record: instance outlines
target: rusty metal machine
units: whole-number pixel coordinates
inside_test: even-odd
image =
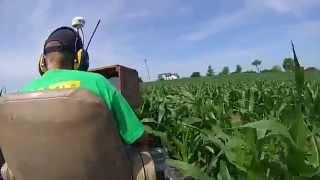
[[[100,100],[97,96],[84,89],[66,89],[60,90],[38,91],[27,93],[6,94],[0,98],[0,146],[1,150],[0,157],[1,173],[6,180],[85,180],[125,180],[129,179],[140,180],[173,179],[166,175],[165,160],[167,156],[163,148],[150,148],[150,151],[140,152],[128,149],[121,141],[111,114],[107,107]],[[113,84],[121,92],[133,109],[138,109],[142,102],[139,84],[139,76],[136,70],[120,65],[114,65],[93,69],[89,71],[101,74]],[[81,29],[84,25],[84,19],[78,16],[72,23],[73,27]],[[88,44],[87,49],[92,39],[92,35]],[[99,24],[100,19],[94,31]]]
[[[124,153],[126,148],[120,141],[115,126],[109,113],[104,114],[106,107],[100,103],[97,97],[86,91],[79,89],[73,89],[69,90],[41,91],[23,94],[8,94],[0,98],[0,146],[3,153],[0,157],[2,162],[6,161],[5,168],[11,168],[4,173],[7,180],[11,180],[14,178],[22,180],[53,179],[81,179],[85,180],[94,179],[120,179],[155,180],[170,179],[166,172],[165,160],[167,157],[165,150],[159,147],[155,148],[150,147],[149,152],[140,152],[134,151],[128,154]],[[139,84],[139,78],[136,70],[120,65],[115,65],[89,70],[93,72],[101,74],[114,84],[128,101],[133,108],[139,108],[142,102]],[[107,125],[103,124],[107,118]],[[51,109],[50,113],[45,109]]]
[[[21,180],[58,180],[81,179],[86,180],[93,179],[97,180],[112,179],[117,179],[156,180],[155,167],[151,156],[149,152],[127,151],[125,146],[122,142],[117,131],[116,125],[111,113],[103,102],[98,97],[85,89],[73,89],[42,91],[37,91],[29,93],[19,93],[6,95],[0,98],[0,144],[2,152],[8,168],[15,178]]]
[[[136,70],[120,65],[113,65],[111,66],[107,66],[99,68],[92,69],[89,71],[93,72],[98,73],[102,75],[107,79],[116,87],[117,87],[122,94],[133,108],[137,108],[141,105],[142,101],[139,84],[139,78],[138,73]]]

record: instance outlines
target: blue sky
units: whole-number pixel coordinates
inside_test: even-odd
[[[238,63],[246,70],[253,69],[251,62],[255,59],[262,59],[262,68],[269,68],[277,64],[281,64],[282,59],[291,55],[289,43],[291,39],[295,42],[298,54],[303,65],[320,67],[320,0],[314,0],[188,0],[115,0],[93,1],[31,0],[27,1],[7,0],[0,0],[0,35],[2,43],[0,45],[0,86],[4,86],[11,91],[17,90],[27,82],[38,76],[37,63],[44,42],[49,33],[59,26],[70,25],[73,17],[82,16],[86,18],[85,32],[87,39],[99,17],[103,21],[89,49],[91,63],[89,67],[96,67],[115,64],[121,64],[137,69],[140,75],[146,80],[147,76],[143,60],[147,58],[152,78],[155,79],[159,73],[168,72],[176,72],[183,76],[189,76],[194,71],[205,73],[210,63],[217,73],[225,66],[229,66],[232,71]]]

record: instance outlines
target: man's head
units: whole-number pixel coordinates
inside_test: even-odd
[[[85,65],[81,70],[86,70],[89,64],[87,54],[83,50],[83,44],[80,36],[78,32],[73,29],[69,27],[60,27],[51,33],[45,43],[43,51],[43,58],[44,56],[43,62],[40,62],[40,74],[42,70],[41,63],[45,65],[45,70],[56,69],[74,69],[75,65],[80,64],[80,62],[82,66]],[[80,50],[82,52],[80,57],[79,54]],[[83,55],[87,56],[84,59]]]
[[[68,27],[60,27],[51,33],[45,43],[43,53],[44,54],[48,70],[57,68],[62,69],[73,69],[74,60],[76,52],[80,49],[84,47],[83,46],[81,38],[77,32],[73,29]]]
[[[53,69],[73,69],[74,63],[74,53],[66,51],[54,51],[52,52],[51,52],[44,54],[45,58],[45,62],[48,70]],[[53,41],[46,44],[45,48],[55,47],[56,46],[56,42]]]

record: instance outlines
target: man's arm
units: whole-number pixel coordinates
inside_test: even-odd
[[[112,84],[103,77],[101,77],[101,79],[98,83],[99,90],[105,103],[108,105],[113,114],[114,120],[116,121],[119,132],[120,135],[124,143],[128,144],[132,144],[142,137],[144,133],[144,125],[140,122],[135,113],[124,97],[121,94]]]
[[[152,143],[152,140],[150,136],[144,132],[144,134],[136,141],[132,144],[135,147],[141,151],[146,150],[150,148]]]
[[[118,128],[121,136],[125,143],[128,144],[132,144],[142,137],[143,137],[144,133],[144,126],[139,120],[135,113],[132,109],[131,107],[122,95],[117,91],[115,91],[115,92],[112,99],[111,105],[111,109],[113,113],[118,124]]]

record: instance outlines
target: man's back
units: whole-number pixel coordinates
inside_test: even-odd
[[[41,77],[31,82],[21,89],[22,92],[26,92],[42,90],[58,89],[77,88],[84,88],[101,97],[100,91],[98,85],[100,83],[106,83],[107,88],[105,90],[111,93],[114,93],[115,89],[104,77],[96,73],[87,72],[74,70],[55,69],[47,72]]]
[[[109,81],[99,74],[74,70],[69,70],[55,69],[48,71],[40,78],[33,81],[24,87],[21,91],[26,92],[44,90],[57,89],[78,88],[82,88],[86,89],[90,91],[101,98],[101,99],[110,109],[112,111],[118,126],[119,132],[121,136],[125,143],[130,144],[137,140],[142,135],[144,131],[144,127],[139,121],[136,116],[127,102],[123,97]]]

